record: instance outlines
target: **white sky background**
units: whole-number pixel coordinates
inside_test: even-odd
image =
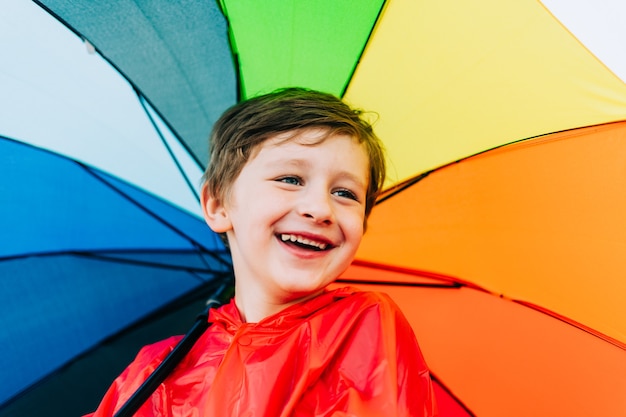
[[[555,17],[560,21],[597,57],[603,62],[619,77],[626,82],[626,0],[543,0],[542,2]]]

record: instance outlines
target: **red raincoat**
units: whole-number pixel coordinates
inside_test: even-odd
[[[436,414],[429,373],[411,328],[399,309],[387,295],[345,288],[326,292],[315,298],[292,306],[255,324],[243,323],[233,301],[210,313],[211,326],[173,372],[136,414],[141,417],[188,416],[226,417],[231,416],[269,417],[352,416],[432,416]],[[179,341],[179,336],[143,348],[135,359],[110,387],[93,417],[112,416],[142,383]]]

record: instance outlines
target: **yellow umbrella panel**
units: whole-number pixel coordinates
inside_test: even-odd
[[[626,84],[612,73],[537,1],[430,1],[392,0],[387,2],[347,90],[346,98],[355,105],[378,112],[377,130],[388,148],[391,172],[390,183],[396,183],[445,164],[503,144],[558,131],[626,119]]]

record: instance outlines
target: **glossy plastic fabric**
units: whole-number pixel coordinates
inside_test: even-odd
[[[329,292],[306,302],[295,305],[256,324],[242,323],[234,302],[212,311],[209,319],[213,324],[195,345],[183,361],[137,413],[137,417],[166,416],[239,416],[248,415],[257,417],[298,416],[377,416],[386,415],[419,417],[436,415],[429,373],[410,326],[396,305],[387,295],[344,288]],[[112,416],[158,365],[180,338],[174,337],[142,349],[136,359],[112,385],[93,417]]]

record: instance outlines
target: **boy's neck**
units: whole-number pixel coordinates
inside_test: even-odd
[[[244,289],[238,287],[236,281],[235,288],[235,303],[243,323],[257,323],[268,317],[278,313],[286,308],[303,301],[313,298],[323,292],[324,290],[295,299],[289,300],[274,299],[253,289],[248,286]]]

